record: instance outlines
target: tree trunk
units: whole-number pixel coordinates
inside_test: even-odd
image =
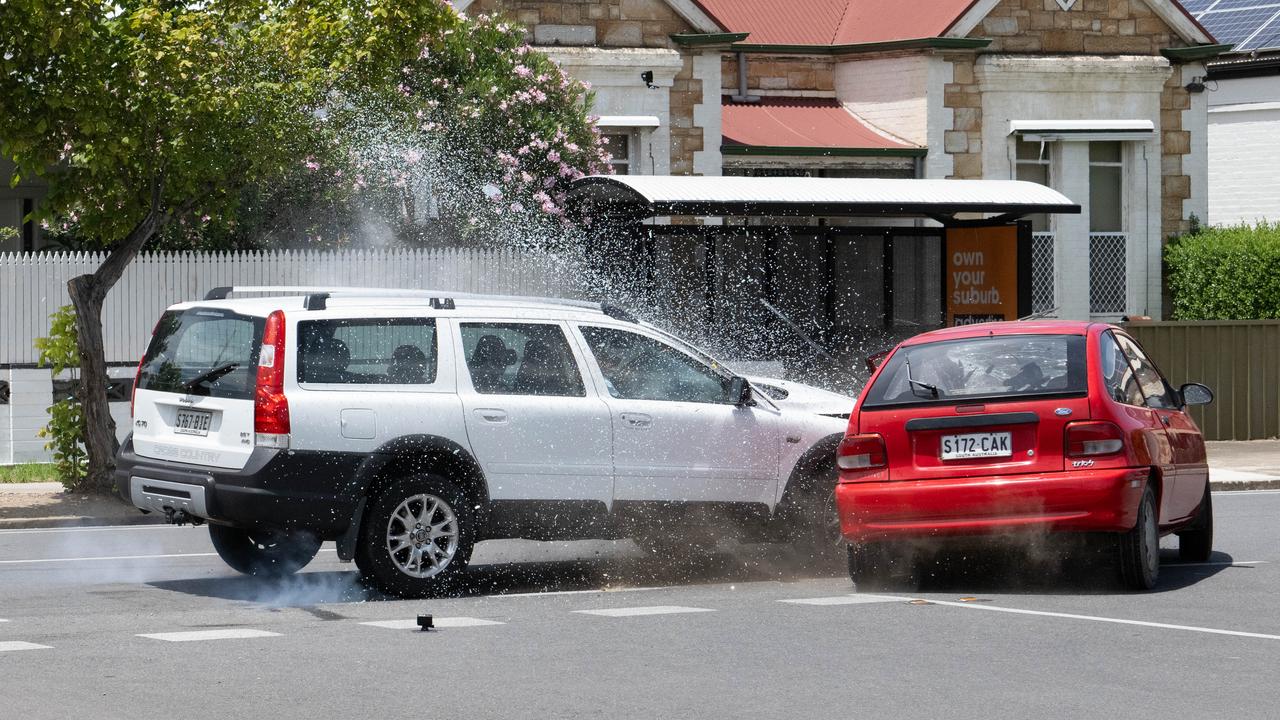
[[[152,210],[129,234],[121,245],[109,253],[105,261],[93,274],[78,276],[68,281],[68,291],[76,312],[77,344],[80,354],[81,383],[80,395],[86,426],[84,441],[88,457],[86,486],[99,493],[112,493],[114,486],[114,459],[119,446],[107,396],[108,380],[101,313],[106,296],[122,275],[124,270],[148,240],[155,236],[165,223],[166,217],[158,211],[159,197],[157,191]]]
[[[107,394],[108,379],[104,348],[101,313],[105,292],[98,292],[94,275],[81,275],[68,282],[68,290],[76,312],[77,344],[80,354],[81,381],[79,395],[85,421],[84,441],[87,452],[87,470],[86,487],[100,493],[110,493],[113,485],[114,458],[118,448],[115,424],[111,416]]]

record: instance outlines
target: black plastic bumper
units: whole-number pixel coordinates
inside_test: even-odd
[[[115,483],[117,491],[126,502],[135,504],[131,494],[131,478],[136,477],[202,487],[209,521],[252,529],[263,528],[308,529],[330,539],[339,535],[350,525],[360,491],[356,470],[368,456],[362,454],[256,448],[241,470],[222,469],[141,457],[135,454],[131,436],[121,448],[116,459]]]

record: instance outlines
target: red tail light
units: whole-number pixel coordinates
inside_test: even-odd
[[[843,438],[837,449],[836,463],[840,473],[840,482],[852,482],[878,480],[887,480],[888,476],[886,447],[882,436],[878,434],[849,435]]]
[[[1100,421],[1074,422],[1067,426],[1065,440],[1066,454],[1071,457],[1092,457],[1119,453],[1125,449],[1124,435],[1121,429],[1113,423]]]
[[[140,359],[135,374],[134,382],[132,387],[131,394],[130,419],[134,418],[134,411],[136,404],[136,396],[138,383],[140,379],[141,371],[145,361],[145,354],[144,357]]]
[[[289,447],[290,421],[288,403],[284,393],[285,370],[284,365],[286,345],[285,330],[285,317],[282,311],[271,312],[266,321],[259,358],[254,410],[255,444],[263,447],[285,448]]]

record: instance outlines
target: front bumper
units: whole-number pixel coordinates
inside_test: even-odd
[[[245,466],[238,470],[207,467],[137,456],[130,437],[121,448],[116,459],[115,483],[117,491],[126,502],[147,511],[163,511],[167,506],[213,522],[251,529],[307,529],[328,538],[340,535],[350,523],[358,498],[357,468],[364,456],[341,453],[305,452],[259,448],[254,450]]]
[[[898,481],[840,483],[835,490],[843,534],[850,542],[953,536],[993,535],[1023,530],[1061,532],[1123,532],[1135,526],[1138,506],[1149,475],[1147,468],[1123,468],[1027,475]]]

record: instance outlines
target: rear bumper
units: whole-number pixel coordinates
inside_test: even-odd
[[[141,457],[136,454],[130,437],[121,448],[116,459],[115,483],[117,491],[126,502],[148,511],[160,511],[171,499],[173,509],[185,509],[189,514],[214,522],[252,529],[263,528],[307,529],[327,537],[340,535],[350,523],[359,494],[356,476],[359,464],[366,456],[341,453],[303,452],[256,448],[244,468],[238,470],[220,469]]]
[[[874,540],[998,534],[1022,531],[1122,532],[1135,526],[1137,510],[1149,473],[1144,467],[1028,475],[837,484],[836,497],[844,536],[853,543]]]

